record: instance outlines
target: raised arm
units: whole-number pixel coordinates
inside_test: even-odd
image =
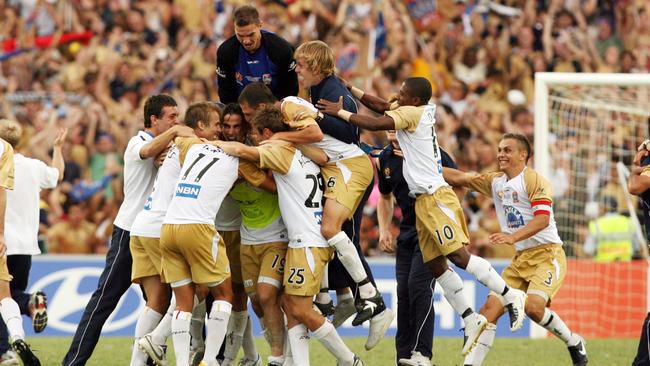
[[[144,146],[142,148],[139,153],[141,159],[146,159],[158,156],[176,137],[195,137],[193,129],[187,126],[181,125],[177,125],[157,136],[151,141]]]
[[[337,116],[342,119],[360,127],[371,131],[386,130],[391,130],[395,129],[395,122],[390,116],[383,116],[375,117],[351,113],[342,109],[342,98],[340,98],[338,103],[331,102],[323,99],[319,100],[316,107],[326,114]]]
[[[641,159],[642,159],[650,154],[647,150],[644,149],[636,154],[634,161],[628,183],[628,189],[630,193],[638,196],[639,195],[643,194],[646,190],[650,189],[650,176],[643,173],[646,168],[640,166]]]
[[[443,177],[446,182],[455,187],[468,187],[470,181],[473,177],[477,175],[476,173],[469,173],[458,170],[453,168],[443,167]]]
[[[53,155],[51,165],[51,167],[57,169],[59,173],[58,178],[58,182],[61,182],[63,180],[65,169],[65,164],[62,152],[62,147],[65,141],[67,134],[67,129],[59,129],[57,136],[54,142],[53,151]]]

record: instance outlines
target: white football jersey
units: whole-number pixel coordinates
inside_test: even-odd
[[[114,221],[114,225],[126,231],[130,231],[133,222],[137,214],[141,211],[146,199],[151,191],[156,174],[156,168],[153,162],[153,158],[142,159],[140,156],[141,149],[155,138],[147,132],[139,130],[138,134],[130,139],[124,154],[124,199],[121,205],[117,216]]]
[[[441,187],[448,186],[442,175],[442,161],[435,129],[435,104],[428,104],[423,106],[401,106],[385,113],[395,121],[396,136],[404,156],[403,173],[411,194],[431,194]]]
[[[177,138],[176,143],[180,151],[181,171],[175,187],[175,192],[163,223],[168,224],[205,224],[214,225],[214,220],[223,200],[238,177],[239,159],[226,154],[219,148],[194,138]]]
[[[525,168],[519,175],[509,180],[503,171],[478,175],[470,180],[470,188],[493,198],[501,231],[505,233],[512,233],[519,230],[531,221],[535,215],[546,214],[550,216],[549,225],[545,228],[530,238],[520,241],[515,244],[518,251],[545,244],[554,244],[563,245],[558,233],[552,207],[552,194],[550,184],[533,169]]]
[[[242,220],[240,210],[237,202],[233,200],[230,196],[226,196],[216,216],[215,221],[215,228],[220,231],[239,231],[241,226]]]
[[[293,248],[310,247],[328,247],[327,241],[321,234],[321,225],[323,210],[322,206],[324,182],[319,167],[290,144],[281,143],[265,144],[259,147],[260,157],[260,167],[272,169],[276,181],[281,212],[289,234],[289,247]]]
[[[292,96],[282,99],[281,109],[286,123],[290,126],[299,129],[301,129],[317,123],[312,117],[304,117],[300,120],[296,120],[296,116],[301,114],[311,116],[318,112],[317,108],[309,102],[298,97]],[[323,150],[329,158],[330,163],[349,158],[366,155],[357,144],[346,143],[324,133],[322,141],[310,144]]]
[[[6,190],[5,237],[7,255],[33,255],[42,253],[38,246],[39,212],[40,190],[45,189],[55,188],[58,181],[59,171],[55,168],[50,167],[39,160],[28,158],[16,152],[14,156],[15,175],[14,182],[14,190]]]
[[[159,238],[162,225],[164,219],[170,203],[172,199],[181,168],[179,157],[180,152],[176,146],[172,145],[168,152],[164,161],[160,167],[154,183],[152,191],[145,202],[144,207],[136,217],[131,228],[131,236],[139,236],[153,238]]]

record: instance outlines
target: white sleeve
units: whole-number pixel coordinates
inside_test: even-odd
[[[141,149],[146,145],[147,145],[149,141],[144,140],[139,136],[134,136],[129,143],[125,151],[124,158],[125,161],[134,161],[139,162],[145,160],[141,158],[140,153]]]
[[[48,166],[40,160],[34,160],[33,168],[38,178],[38,184],[40,189],[47,189],[56,188],[58,181],[59,173],[58,169]]]

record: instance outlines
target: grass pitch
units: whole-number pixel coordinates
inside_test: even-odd
[[[556,339],[533,340],[527,339],[497,339],[484,364],[486,366],[522,365],[529,366],[554,366],[571,364],[568,352],[562,342]],[[590,339],[586,345],[591,365],[630,365],[636,353],[638,340],[630,339]],[[102,337],[92,357],[86,365],[91,366],[120,366],[129,364],[132,342],[130,338],[114,337]],[[395,351],[393,338],[384,339],[376,348],[369,352],[364,350],[365,338],[345,338],[345,342],[364,360],[366,366],[394,366]],[[34,337],[28,340],[44,366],[60,365],[72,338],[62,337]],[[463,359],[460,355],[461,339],[439,338],[434,340],[434,363],[438,366],[462,366]],[[327,366],[336,364],[334,358],[315,340],[311,340],[311,364],[315,366]],[[264,357],[270,349],[263,339],[257,339],[257,346]],[[168,352],[170,365],[174,365],[172,348]]]

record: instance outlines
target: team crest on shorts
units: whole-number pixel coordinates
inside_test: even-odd
[[[262,74],[262,80],[264,84],[269,85],[271,84],[272,80],[271,74],[266,73],[268,74]]]
[[[389,167],[385,167],[383,170],[384,175],[387,179],[391,178],[391,169]]]

